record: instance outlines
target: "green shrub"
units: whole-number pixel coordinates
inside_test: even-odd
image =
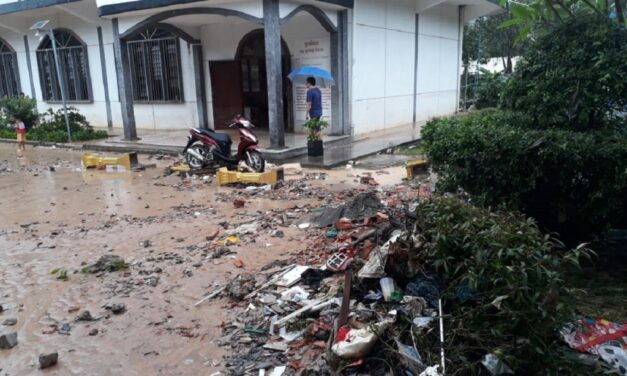
[[[13,127],[13,118],[18,118],[22,120],[28,130],[36,125],[38,118],[36,106],[36,100],[29,97],[9,97],[0,100],[0,127]]]
[[[607,18],[582,13],[554,25],[543,33],[525,49],[525,53],[509,81],[502,99],[502,105],[507,108],[526,113],[534,119],[533,125],[541,128],[558,127],[578,130],[602,128],[616,121],[625,121],[620,116],[627,108],[627,36],[627,28]]]
[[[539,230],[534,221],[516,213],[493,212],[477,207],[458,197],[435,197],[418,205],[413,240],[405,246],[411,268],[426,273],[435,272],[442,282],[445,307],[446,357],[449,367],[456,375],[487,374],[479,363],[484,354],[496,352],[517,374],[532,375],[563,375],[586,374],[580,365],[562,357],[560,350],[564,346],[555,331],[572,319],[574,312],[570,298],[572,293],[564,283],[563,272],[579,264],[580,258],[590,253],[583,246],[573,250],[566,250]],[[416,335],[417,348],[427,354],[426,364],[439,363],[439,335],[437,329],[426,335]]]
[[[434,171],[439,176],[438,189],[454,192],[460,188],[472,195],[472,199],[482,205],[518,209],[535,218],[544,227],[558,232],[568,242],[585,239],[612,226],[624,225],[627,221],[627,213],[624,209],[627,205],[627,138],[624,133],[609,130],[581,133],[562,130],[529,130],[517,125],[530,121],[524,116],[495,110],[481,111],[462,117],[431,120],[422,131],[423,146]]]
[[[475,104],[478,109],[482,109],[492,107],[496,107],[498,104],[507,84],[508,76],[500,73],[493,73],[483,70],[478,77],[479,81],[476,94]]]
[[[36,126],[29,131],[27,135],[27,139],[33,141],[53,142],[60,143],[67,142],[67,128],[65,122],[63,108],[56,111],[49,109],[40,115]],[[84,116],[75,107],[69,107],[68,112],[72,141],[84,141],[109,137],[106,131],[94,130]],[[15,138],[15,129],[0,126],[0,138]]]

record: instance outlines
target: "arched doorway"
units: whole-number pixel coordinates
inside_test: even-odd
[[[215,128],[224,128],[235,113],[240,113],[250,119],[257,128],[268,129],[268,97],[264,38],[263,29],[257,29],[245,35],[241,40],[237,49],[234,61],[227,61],[211,62],[210,66]],[[291,96],[287,95],[291,90],[291,84],[287,77],[291,67],[290,60],[290,54],[286,44],[282,39],[282,55],[284,119],[288,132],[293,129],[291,113]]]

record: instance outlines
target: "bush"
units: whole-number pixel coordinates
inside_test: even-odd
[[[406,248],[410,267],[423,273],[435,273],[441,281],[445,305],[446,359],[456,375],[479,374],[486,372],[479,363],[484,354],[496,352],[517,374],[532,375],[563,375],[586,374],[580,365],[564,358],[560,352],[563,346],[555,331],[572,319],[574,314],[570,298],[572,293],[564,283],[563,272],[579,264],[579,259],[590,252],[582,247],[572,250],[564,250],[557,242],[542,234],[533,221],[519,214],[502,212],[493,212],[472,205],[457,197],[435,197],[417,206],[414,238]],[[439,363],[439,335],[437,329],[426,335],[416,335],[417,348],[427,354],[426,364]]]
[[[474,201],[482,205],[521,210],[533,217],[543,226],[559,233],[569,242],[588,238],[591,234],[601,232],[611,226],[619,226],[627,223],[627,214],[624,209],[627,205],[627,137],[623,132],[607,130],[582,133],[560,130],[530,130],[517,126],[530,121],[526,116],[489,109],[461,117],[431,120],[422,131],[422,141],[426,154],[439,178],[437,188],[452,192],[461,188],[472,195]]]
[[[68,141],[63,108],[56,111],[49,109],[39,116],[37,125],[28,132],[27,136],[27,140],[62,143]],[[69,107],[68,112],[72,141],[82,141],[105,138],[109,136],[106,131],[94,130],[84,116],[75,107]],[[0,127],[0,138],[15,138],[15,130]]]
[[[474,104],[477,109],[489,108],[498,106],[499,103],[505,89],[509,75],[501,73],[493,73],[482,68],[479,72],[470,74],[468,78],[468,87],[465,91],[466,97],[464,102]]]
[[[534,119],[533,125],[544,128],[549,127],[558,127],[578,130],[602,128],[616,121],[625,121],[621,117],[627,106],[627,34],[627,28],[612,20],[602,17],[582,13],[569,18],[547,30],[528,46],[522,60],[518,64],[503,96],[502,105],[506,108],[527,113]]]
[[[13,118],[20,118],[24,123],[28,131],[36,125],[38,117],[36,106],[36,100],[28,97],[8,97],[0,100],[0,108],[1,112],[0,117],[0,127],[13,127]]]
[[[507,84],[508,76],[500,73],[492,73],[488,71],[482,71],[478,77],[479,82],[476,93],[475,104],[478,109],[483,109],[491,107],[495,107],[498,105]]]

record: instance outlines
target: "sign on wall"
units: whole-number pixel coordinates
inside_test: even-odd
[[[331,67],[330,54],[330,43],[329,38],[312,38],[299,41],[296,44],[297,48],[292,50],[292,70],[303,66],[315,66],[326,70],[330,72]],[[305,86],[301,84],[293,86],[294,113],[295,131],[303,131],[301,126],[306,120],[306,94],[307,90]],[[320,88],[322,95],[323,118],[331,123],[332,119],[331,107],[332,97],[332,93],[331,88]]]

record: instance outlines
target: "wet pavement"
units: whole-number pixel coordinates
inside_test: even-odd
[[[17,318],[15,326],[0,326],[0,334],[11,331],[18,332],[18,345],[10,350],[0,350],[0,373],[10,375],[28,375],[38,372],[38,355],[57,351],[60,363],[46,372],[56,375],[156,374],[167,375],[213,374],[223,368],[223,350],[216,345],[222,326],[232,320],[230,313],[232,301],[220,299],[195,307],[195,302],[240,272],[233,262],[236,258],[244,264],[243,270],[255,271],[272,260],[284,259],[301,250],[303,236],[293,224],[280,226],[284,238],[272,237],[269,227],[244,237],[239,245],[230,247],[234,254],[212,259],[213,233],[218,240],[226,233],[224,222],[231,229],[254,218],[272,218],[297,215],[300,209],[320,205],[330,192],[340,192],[359,185],[361,169],[342,169],[327,171],[326,179],[317,179],[319,172],[304,170],[312,175],[279,199],[266,195],[246,195],[244,208],[235,210],[231,198],[246,190],[229,187],[217,187],[213,178],[164,176],[163,169],[174,160],[140,157],[140,162],[157,164],[156,168],[140,172],[116,173],[80,169],[80,152],[30,147],[18,158],[14,145],[0,144],[0,304],[3,308],[0,319]],[[130,267],[120,271],[90,274],[80,272],[86,266],[104,255],[121,256]],[[382,185],[399,183],[405,171],[401,166],[378,172],[372,171],[373,178]],[[83,310],[89,310],[95,321],[73,321]],[[116,315],[105,307],[124,303],[126,311]],[[58,279],[59,270],[67,270],[67,280]]]

